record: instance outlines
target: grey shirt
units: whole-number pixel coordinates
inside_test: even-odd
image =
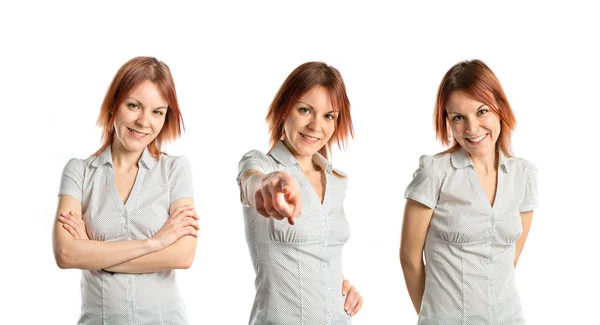
[[[59,195],[69,195],[79,200],[82,205],[82,211],[88,237],[93,240],[110,242],[149,239],[159,231],[169,216],[170,205],[178,199],[193,197],[191,171],[188,160],[183,156],[171,156],[163,155],[158,159],[154,159],[145,149],[138,163],[139,168],[134,185],[126,204],[120,199],[115,186],[111,151],[110,146],[99,155],[84,160],[72,158],[63,169]],[[187,324],[184,305],[176,284],[175,274],[173,270],[141,274],[112,274],[99,270],[82,270],[81,286],[82,302],[81,313],[78,324]]]
[[[252,151],[245,154],[239,163],[238,186],[242,175],[246,170],[255,169],[265,173],[283,171],[291,175],[300,186],[302,201],[302,214],[293,226],[286,221],[263,217],[255,209],[244,204],[243,211],[247,241],[256,276],[255,284],[256,294],[250,318],[249,325],[296,325],[313,324],[317,325],[351,324],[351,318],[342,310],[345,299],[341,292],[343,279],[342,268],[342,248],[349,238],[350,232],[343,208],[343,202],[347,186],[347,177],[337,170],[343,177],[335,176],[330,162],[318,153],[313,156],[313,162],[325,171],[326,185],[323,205],[311,184],[300,169],[300,165],[283,143],[279,142],[268,156],[258,151]]]
[[[533,164],[523,159],[505,157],[500,151],[496,196],[493,207],[489,203],[467,151],[461,150],[434,156],[421,156],[419,167],[405,193],[405,197],[419,202],[433,209],[433,215],[427,232],[424,250],[426,265],[425,289],[421,305],[419,324],[442,324],[446,325],[481,324],[516,325],[525,323],[515,282],[514,266],[515,244],[522,231],[520,212],[532,211],[537,205],[537,170]]]

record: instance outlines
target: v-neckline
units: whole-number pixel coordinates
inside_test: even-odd
[[[311,182],[305,174],[299,169],[300,174],[303,176],[305,181],[307,182],[311,189],[311,191],[313,195],[317,200],[317,201],[321,207],[325,205],[324,204],[326,200],[329,186],[329,178],[326,172],[326,171],[319,167],[322,174],[325,179],[325,182],[323,190],[323,197],[322,201],[317,192],[317,191]]]
[[[113,193],[113,199],[117,201],[120,207],[126,210],[131,210],[131,206],[137,197],[139,191],[141,186],[142,179],[144,175],[146,170],[143,168],[138,166],[138,170],[136,176],[133,186],[125,202],[121,198],[116,187],[114,167],[110,169],[111,171],[108,176],[110,178],[107,180],[111,185],[111,189]]]
[[[498,206],[498,201],[501,188],[502,177],[502,173],[499,166],[498,166],[496,178],[496,188],[495,190],[493,204],[490,202],[486,192],[474,166],[471,169],[471,174],[474,179],[473,182],[477,184],[479,194],[485,202],[486,206],[493,210]]]

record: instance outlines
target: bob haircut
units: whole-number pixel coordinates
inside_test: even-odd
[[[127,96],[146,80],[150,81],[156,85],[160,93],[166,100],[168,104],[165,122],[161,130],[157,136],[148,146],[148,150],[152,157],[157,158],[162,153],[161,148],[163,141],[173,141],[179,137],[184,126],[182,117],[178,103],[174,82],[169,67],[163,62],[151,57],[135,57],[127,62],[118,70],[111,83],[107,91],[100,109],[100,113],[97,121],[97,125],[102,128],[102,145],[100,149],[93,154],[93,156],[102,153],[106,148],[112,144],[115,132],[114,127],[114,123],[117,111]]]
[[[338,112],[338,115],[334,122],[335,126],[334,132],[328,142],[319,151],[325,158],[329,159],[331,155],[331,146],[335,141],[340,149],[345,148],[348,136],[354,137],[354,134],[350,112],[350,103],[346,93],[345,85],[341,75],[338,70],[322,62],[307,62],[297,67],[286,79],[275,96],[270,106],[266,119],[269,128],[270,138],[269,142],[272,150],[283,134],[283,129],[286,118],[297,101],[307,92],[315,87],[323,87],[328,91],[329,97],[334,111]]]
[[[456,64],[446,73],[441,82],[438,90],[434,113],[434,123],[437,139],[445,146],[453,145],[446,152],[453,152],[460,149],[460,145],[457,141],[453,141],[448,119],[446,108],[447,103],[451,93],[455,91],[460,91],[470,98],[486,104],[490,107],[491,111],[499,117],[501,125],[501,129],[499,137],[496,144],[496,150],[502,150],[505,156],[510,157],[510,148],[511,134],[516,125],[516,120],[502,87],[498,79],[489,67],[483,62],[479,60],[472,60],[470,61],[463,61]]]

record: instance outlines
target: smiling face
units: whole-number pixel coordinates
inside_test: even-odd
[[[114,123],[115,136],[113,142],[116,149],[134,152],[141,152],[158,136],[164,124],[167,111],[168,103],[163,97],[156,85],[150,81],[146,80],[137,87],[134,91],[130,93],[120,105],[117,110]]]
[[[499,118],[490,108],[487,104],[482,103],[469,97],[461,91],[455,91],[450,94],[446,108],[449,123],[454,139],[473,157],[482,157],[495,154],[496,143],[501,131],[501,126]]]
[[[311,89],[301,96],[291,109],[285,120],[284,127],[284,142],[298,160],[302,157],[311,157],[327,144],[335,129],[335,122],[338,112],[334,111],[328,92],[325,88],[318,86]]]

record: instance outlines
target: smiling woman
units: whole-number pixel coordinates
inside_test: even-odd
[[[175,281],[174,269],[190,268],[195,255],[198,218],[192,204],[192,189],[190,165],[185,157],[168,156],[161,151],[162,141],[176,139],[180,134],[183,124],[172,77],[166,64],[150,57],[138,57],[129,61],[119,69],[104,99],[98,121],[103,130],[103,146],[88,159],[71,159],[64,168],[60,186],[58,206],[53,235],[53,245],[56,262],[60,268],[77,268],[82,270],[82,307],[78,324],[149,324],[154,323],[187,324],[185,309]]]
[[[343,277],[341,261],[342,249],[350,234],[343,208],[348,179],[341,171],[335,170],[329,160],[331,144],[335,142],[342,146],[349,135],[353,134],[349,103],[342,78],[336,69],[320,62],[308,62],[295,69],[284,82],[272,103],[267,116],[271,137],[271,149],[267,154],[254,150],[243,156],[239,164],[238,183],[241,193],[247,240],[256,274],[256,294],[249,324],[351,324],[351,317],[361,309],[363,300],[358,291]]]
[[[516,286],[514,269],[525,243],[537,203],[537,171],[534,165],[526,160],[512,157],[510,153],[510,134],[516,123],[511,108],[499,82],[491,70],[481,60],[459,62],[447,72],[440,85],[434,114],[437,136],[444,145],[453,144],[447,151],[434,156],[421,156],[419,167],[405,192],[406,202],[401,237],[400,259],[408,292],[419,317],[419,324],[525,324]]]

